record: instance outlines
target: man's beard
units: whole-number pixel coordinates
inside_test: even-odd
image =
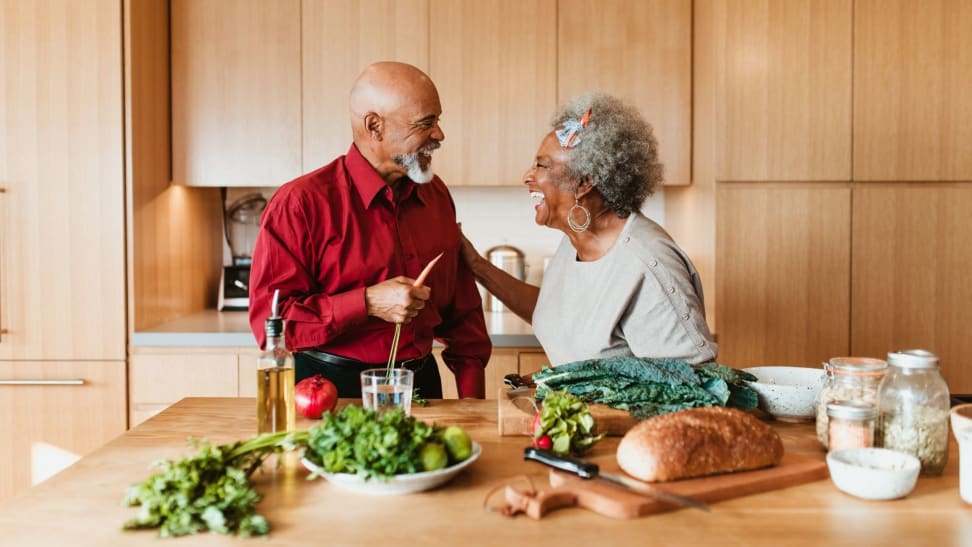
[[[440,146],[438,143],[434,142],[415,152],[396,156],[393,159],[395,163],[404,167],[407,169],[407,176],[414,182],[421,184],[430,182],[434,177],[434,173],[432,169],[431,158],[429,158],[429,166],[425,169],[422,168],[419,158],[422,153],[427,151],[430,152],[436,149]]]

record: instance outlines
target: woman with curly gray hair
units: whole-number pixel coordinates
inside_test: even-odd
[[[524,175],[524,183],[535,200],[535,223],[563,231],[565,235],[546,270],[541,288],[522,282],[485,260],[463,237],[463,256],[477,280],[516,314],[530,323],[553,366],[580,360],[621,355],[682,359],[692,364],[716,359],[717,347],[706,324],[701,284],[693,264],[662,227],[639,212],[644,202],[661,181],[663,171],[651,127],[634,108],[604,93],[588,93],[571,99],[553,116],[552,131],[543,138],[534,162]]]

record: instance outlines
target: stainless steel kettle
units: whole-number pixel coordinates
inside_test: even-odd
[[[500,245],[489,249],[486,254],[487,260],[502,270],[508,273],[521,281],[525,281],[526,277],[525,272],[526,268],[524,252],[514,247],[507,245]],[[485,302],[485,310],[488,311],[500,312],[507,311],[506,306],[497,298],[487,291]]]

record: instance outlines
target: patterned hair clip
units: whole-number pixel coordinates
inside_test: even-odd
[[[580,120],[574,119],[569,119],[564,122],[561,129],[554,131],[562,148],[569,149],[576,145],[580,140],[580,133],[582,129],[586,128],[589,122],[591,114],[591,109],[588,109]]]

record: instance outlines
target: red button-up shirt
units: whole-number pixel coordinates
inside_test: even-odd
[[[431,289],[430,300],[413,321],[402,326],[397,359],[404,360],[428,355],[436,338],[444,344],[443,361],[455,374],[459,397],[484,397],[484,369],[492,349],[486,328],[481,302],[473,277],[461,259],[454,203],[444,183],[437,177],[423,185],[404,179],[397,205],[392,190],[353,144],[346,156],[280,187],[271,198],[261,220],[261,228],[255,246],[250,276],[250,324],[261,348],[265,343],[265,319],[270,315],[273,292],[279,288],[286,346],[295,351],[314,349],[369,363],[385,363],[388,358],[395,325],[366,314],[365,288],[401,274],[415,279],[426,264],[441,252],[445,253],[423,284]]]

